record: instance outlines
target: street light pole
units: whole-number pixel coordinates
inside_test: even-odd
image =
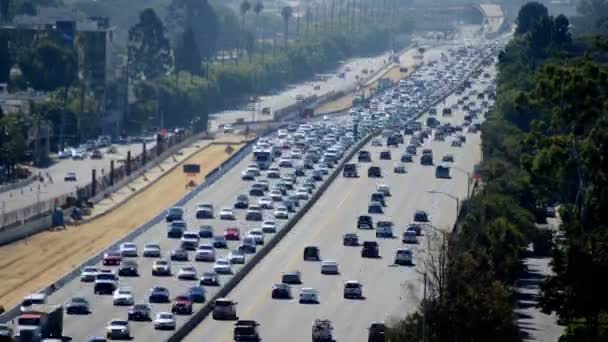
[[[467,178],[467,197],[465,198],[469,199],[471,194],[470,195],[470,190],[472,181],[471,177],[470,172],[459,167],[453,166],[452,167],[452,168],[465,174],[466,174]]]
[[[458,217],[460,206],[460,198],[446,192],[433,190],[429,190],[428,193],[435,194],[442,194],[456,201],[456,219],[458,219]]]

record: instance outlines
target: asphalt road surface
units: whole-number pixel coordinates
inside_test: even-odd
[[[434,167],[420,165],[416,157],[415,163],[407,164],[407,174],[394,174],[392,170],[397,158],[405,151],[403,146],[391,149],[393,161],[379,161],[379,152],[387,147],[365,147],[372,152],[373,164],[382,166],[384,179],[367,179],[367,164],[360,164],[360,178],[338,178],[309,212],[293,229],[231,293],[230,298],[238,302],[237,311],[239,318],[258,320],[262,340],[267,342],[292,341],[311,341],[311,323],[318,318],[331,319],[334,326],[334,339],[338,341],[366,341],[368,326],[375,321],[387,321],[390,316],[399,318],[416,309],[422,296],[422,275],[427,243],[426,236],[434,236],[433,229],[427,229],[420,243],[413,247],[415,267],[394,266],[393,257],[396,248],[403,246],[400,237],[408,223],[412,222],[414,212],[419,209],[425,210],[430,214],[432,226],[445,231],[451,230],[456,217],[456,201],[445,194],[432,194],[428,191],[440,191],[462,199],[467,194],[467,175],[452,168],[452,179],[436,179]],[[370,196],[379,182],[388,184],[392,192],[385,214],[378,216],[392,219],[396,226],[396,239],[375,238],[374,231],[356,229],[357,215],[366,214]],[[450,146],[451,137],[442,142],[427,140],[424,147],[432,148],[436,165],[442,156],[449,153],[454,155],[454,166],[470,172],[480,160],[480,134],[466,134],[467,142],[460,148]],[[208,317],[184,341],[232,341],[233,321],[216,321]],[[280,282],[280,273],[293,270],[302,272],[303,285],[292,288],[292,300],[280,300],[270,299],[271,284]],[[381,259],[361,259],[359,247],[343,247],[342,242],[343,233],[358,232],[361,241],[376,240],[380,245]],[[338,261],[341,275],[321,275],[319,262],[302,261],[303,248],[310,245],[319,246],[322,259]],[[364,300],[347,300],[342,297],[343,285],[345,280],[357,280],[363,284]],[[302,287],[311,287],[319,291],[321,304],[297,304],[298,289]],[[463,121],[463,113],[459,111],[448,121],[459,124]],[[446,104],[453,104],[458,97],[451,95]]]

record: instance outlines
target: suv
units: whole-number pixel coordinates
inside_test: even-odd
[[[391,155],[390,151],[383,151],[381,152],[380,153],[380,160],[389,160],[391,159]]]
[[[182,220],[184,212],[183,208],[179,207],[173,207],[168,210],[166,215],[165,218],[166,222],[171,222],[177,220]]]
[[[345,164],[343,171],[343,177],[358,177],[357,168],[356,169],[356,164]]]
[[[304,261],[319,261],[320,259],[320,255],[319,248],[315,246],[309,246],[304,248],[303,257]]]
[[[259,325],[256,321],[252,320],[240,320],[235,323],[234,332],[234,341],[256,341],[260,340],[257,328]]]
[[[369,151],[361,150],[358,154],[358,162],[371,162],[371,155]]]
[[[363,247],[361,251],[361,256],[363,257],[374,258],[378,258],[379,256],[379,250],[378,243],[375,241],[367,241],[363,242]]]
[[[382,177],[381,168],[377,166],[370,166],[368,170],[368,177],[371,178],[380,178]]]
[[[358,217],[357,224],[357,228],[360,229],[364,229],[362,228],[369,229],[374,229],[373,221],[371,216],[367,215],[362,215]]]

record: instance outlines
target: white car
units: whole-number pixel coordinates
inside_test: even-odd
[[[194,280],[198,279],[197,272],[196,268],[193,266],[185,266],[181,267],[178,273],[177,278],[181,280]]]
[[[378,184],[377,187],[377,191],[381,193],[385,196],[391,196],[390,187],[386,184]]]
[[[195,254],[195,260],[198,261],[211,261],[211,262],[215,261],[215,249],[212,245],[208,244],[202,244],[198,246],[198,247]]]
[[[264,234],[261,230],[257,229],[252,229],[248,231],[247,236],[252,238],[258,246],[259,245],[263,245],[264,243]]]
[[[120,319],[113,319],[107,324],[106,329],[106,337],[109,339],[130,339],[131,337],[129,323],[128,321]]]
[[[274,208],[272,199],[269,197],[261,197],[258,203],[259,206],[263,209],[272,209]]]
[[[244,264],[245,262],[245,253],[237,249],[233,249],[235,250],[231,250],[227,257],[229,261],[233,264]]]
[[[113,304],[117,306],[120,305],[133,305],[134,299],[133,294],[131,289],[127,288],[118,288],[120,289],[115,290],[113,294]]]
[[[228,274],[232,273],[231,264],[231,263],[228,259],[222,258],[223,259],[218,259],[215,263],[213,268],[216,273],[221,274]]]
[[[171,275],[171,265],[169,261],[165,260],[157,260],[153,263],[152,268],[152,275]]]
[[[82,268],[81,273],[80,280],[83,282],[92,282],[95,280],[96,276],[98,273],[98,269],[94,266],[86,266]]]
[[[186,231],[182,234],[181,241],[181,247],[185,250],[195,250],[199,243],[200,238],[198,233],[196,232],[190,231]]]
[[[295,193],[294,197],[300,200],[308,200],[309,198],[309,192],[307,189],[299,188],[298,188]]]
[[[126,242],[121,244],[119,248],[120,252],[123,257],[137,257],[138,255],[137,245],[135,243],[127,242]]]
[[[264,221],[262,225],[262,231],[265,233],[275,233],[277,229],[277,225],[276,222],[272,221]]]
[[[161,312],[157,314],[153,324],[154,324],[154,328],[159,330],[163,329],[174,330],[176,327],[176,322],[175,318],[173,314],[168,312]]]
[[[299,303],[315,303],[315,304],[319,303],[319,292],[311,288],[303,288],[300,290],[299,297]]]
[[[222,208],[220,212],[220,219],[223,220],[234,220],[236,219],[233,211],[232,208]]]
[[[324,274],[339,274],[338,263],[334,261],[325,260],[327,261],[322,261],[321,266],[321,273]]]
[[[159,244],[155,243],[149,243],[144,246],[143,251],[143,256],[146,257],[160,257],[161,255],[161,248]]]
[[[274,212],[274,217],[277,219],[288,219],[288,213],[289,215],[288,209],[284,206],[278,206]]]

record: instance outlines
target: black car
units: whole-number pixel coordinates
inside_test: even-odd
[[[375,241],[367,241],[363,242],[363,247],[361,251],[361,256],[364,257],[371,258],[375,258],[379,257],[379,250],[378,243]]]
[[[433,157],[430,155],[423,155],[420,159],[420,161],[421,165],[433,165]]]
[[[386,207],[386,203],[384,194],[380,192],[373,192],[371,196],[370,202],[377,202],[381,203],[383,207]]]
[[[417,236],[421,236],[422,234],[422,228],[420,224],[409,224],[406,229],[407,230],[411,230],[415,231]]]
[[[260,340],[257,328],[260,325],[256,321],[250,320],[240,320],[235,323],[235,325],[233,333],[235,341],[258,341]]]
[[[173,261],[187,261],[189,260],[188,253],[186,250],[182,249],[178,249],[171,252],[171,254],[170,259]]]
[[[363,151],[359,151],[358,156],[358,162],[371,162],[371,154],[368,152],[370,151],[361,150]]]
[[[135,304],[129,308],[128,315],[128,320],[139,321],[150,321],[151,319],[151,307],[147,304]]]
[[[139,275],[138,270],[138,266],[136,262],[131,260],[127,260],[122,262],[118,270],[118,275],[121,276],[130,276],[135,277]]]
[[[198,233],[200,238],[212,238],[213,236],[213,227],[209,225],[204,225],[200,227]]]
[[[319,261],[320,259],[320,252],[318,247],[314,246],[308,246],[304,248],[303,257],[304,261]]]
[[[368,177],[373,178],[380,178],[382,177],[381,168],[376,166],[371,166],[373,167],[369,167],[368,172]]]
[[[273,285],[271,295],[272,299],[290,299],[291,297],[291,293],[290,286],[286,284],[280,283],[279,284],[275,284]]]
[[[409,163],[413,162],[413,155],[408,153],[401,156],[401,162],[405,163]]]
[[[343,177],[352,178],[350,177],[354,178],[358,177],[357,169],[356,164],[345,164],[343,171]]]
[[[391,160],[391,155],[390,151],[384,151],[380,152],[380,160]]]
[[[371,202],[368,206],[368,213],[371,214],[383,214],[384,212],[384,210],[382,204],[379,202]]]
[[[428,215],[425,211],[419,210],[415,212],[414,217],[414,221],[417,222],[429,222]]]
[[[374,229],[373,220],[371,216],[367,215],[362,215],[358,217],[357,224],[357,228],[362,229]]]
[[[343,236],[343,245],[346,246],[358,246],[359,244],[359,242],[357,234],[352,233],[348,233]]]

